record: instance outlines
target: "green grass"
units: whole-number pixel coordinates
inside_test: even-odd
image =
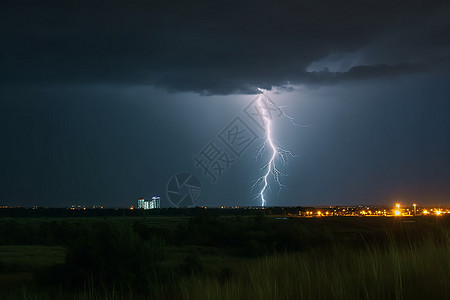
[[[56,264],[60,264],[64,263],[66,253],[65,248],[57,246],[47,246],[31,245],[29,246],[0,246],[0,262],[6,266],[14,266],[26,269],[31,269],[51,266]]]
[[[278,220],[274,217],[256,218],[252,216],[175,217],[151,216],[143,217],[46,218],[34,219],[0,220],[7,226],[3,233],[10,234],[11,239],[5,239],[5,245],[20,242],[11,246],[0,246],[0,299],[378,299],[450,299],[450,218],[379,218],[339,217]],[[149,257],[138,251],[145,245],[156,254],[155,269],[145,269],[141,275],[151,274],[151,281],[145,291],[136,288],[136,282],[128,281],[126,276],[116,281],[101,281],[95,276],[75,287],[66,286],[67,282],[72,282],[73,269],[60,267],[70,250],[78,250],[77,254],[95,254],[93,264],[83,265],[84,260],[70,260],[62,266],[82,267],[89,271],[89,266],[105,259],[97,274],[137,274],[138,267]],[[38,244],[19,246],[22,241],[17,237],[16,232]],[[138,236],[141,231],[151,233],[147,238]],[[138,264],[126,259],[139,257]],[[55,279],[53,283],[47,280],[46,274]],[[110,270],[111,264],[118,267]],[[105,255],[117,252],[115,256]]]
[[[165,228],[172,229],[179,225],[185,224],[189,221],[190,217],[157,216],[129,217],[104,216],[106,217],[52,217],[28,218],[24,217],[20,218],[7,218],[9,217],[0,218],[0,225],[10,222],[14,222],[20,224],[26,224],[33,228],[39,227],[42,223],[49,222],[65,222],[70,224],[79,223],[85,225],[105,221],[114,222],[122,224],[131,225],[135,222],[141,222],[149,226],[160,228]]]
[[[392,239],[382,247],[370,247],[359,249],[343,246],[336,246],[329,249],[318,250],[304,253],[284,254],[267,257],[246,264],[239,273],[228,280],[222,281],[214,278],[198,277],[190,278],[181,282],[180,287],[183,299],[450,299],[450,236],[447,230],[443,232],[440,240],[424,237],[418,241],[411,242],[406,245],[400,245],[396,240]]]

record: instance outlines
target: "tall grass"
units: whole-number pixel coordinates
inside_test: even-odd
[[[259,224],[218,223],[192,227],[194,233],[202,233],[202,238],[191,237],[202,243],[198,246],[188,238],[182,239],[174,256],[163,251],[170,250],[152,235],[144,239],[137,230],[132,231],[130,227],[105,223],[94,226],[89,230],[79,230],[82,238],[74,239],[69,246],[65,264],[45,267],[34,271],[35,280],[13,284],[0,281],[0,299],[218,299],[450,299],[450,225],[443,219],[412,219],[404,223],[402,219],[376,220],[375,224],[369,219],[330,219],[326,225],[334,225],[334,234],[330,231],[329,236],[316,230],[324,228],[322,223],[308,229],[296,221],[281,223],[266,221]],[[200,254],[192,251],[208,241],[218,243],[218,248],[206,248],[215,251]],[[244,248],[258,253],[275,253],[267,256],[239,256]],[[4,265],[3,275],[19,275],[12,272],[14,265]],[[234,242],[230,256],[223,258],[226,254],[225,241]],[[249,249],[247,241],[254,242]]]
[[[450,299],[450,236],[448,230],[442,229],[438,236],[423,236],[413,241],[401,242],[392,235],[384,245],[372,245],[357,249],[343,245],[304,253],[276,255],[248,263],[240,273],[223,282],[213,278],[191,278],[180,282],[183,299]]]

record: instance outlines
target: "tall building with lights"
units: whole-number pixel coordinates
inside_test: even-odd
[[[153,196],[152,199],[151,204],[152,204],[151,208],[160,208],[160,197],[158,196]]]
[[[146,210],[149,209],[153,209],[160,208],[160,197],[156,196],[153,196],[151,200],[147,200],[144,198],[140,198],[136,201],[138,201],[137,205],[138,209],[142,209]]]
[[[138,209],[145,209],[145,198],[140,198],[136,201],[138,202],[137,205]]]

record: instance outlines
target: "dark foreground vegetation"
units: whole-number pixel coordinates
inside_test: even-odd
[[[244,214],[196,209],[191,216],[78,217],[0,218],[0,299],[440,299],[450,299],[450,219],[444,216],[440,217],[395,218],[375,217],[283,218],[256,211]]]

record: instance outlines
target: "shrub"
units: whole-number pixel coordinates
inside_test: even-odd
[[[149,241],[145,241],[128,226],[111,223],[104,222],[94,224],[91,232],[78,240],[73,245],[69,247],[65,265],[62,270],[65,283],[73,287],[78,287],[86,283],[88,280],[96,285],[105,286],[119,286],[131,287],[144,290],[157,281],[156,275],[163,253],[162,251],[163,243],[160,239],[153,239]]]

